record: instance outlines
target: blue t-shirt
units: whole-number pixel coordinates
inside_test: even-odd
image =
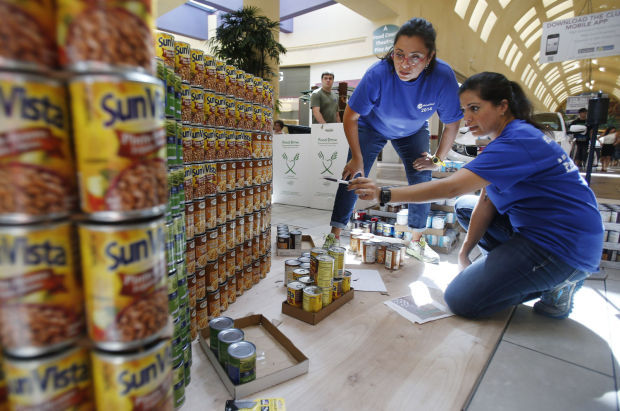
[[[514,229],[544,249],[554,254],[573,267],[590,272],[597,272],[601,256],[604,229],[594,194],[586,184],[572,161],[556,142],[523,120],[513,120],[504,129],[478,156],[464,167],[492,183],[485,188],[489,198],[500,214],[507,214]]]
[[[436,110],[443,123],[451,123],[459,120],[463,117],[460,107],[458,92],[458,84],[454,73],[448,64],[437,58],[434,70],[429,73],[425,69],[416,80],[409,82],[400,80],[394,69],[385,59],[374,64],[366,72],[350,98],[348,104],[354,111],[360,114],[359,124],[372,128],[388,139],[408,136],[413,134],[425,126],[428,119]]]

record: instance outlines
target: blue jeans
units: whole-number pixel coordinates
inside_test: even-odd
[[[478,244],[484,254],[464,270],[448,285],[444,296],[445,300],[452,312],[463,317],[472,318],[486,317],[507,307],[533,299],[563,283],[584,280],[590,274],[568,265],[554,254],[544,250],[538,245],[515,232],[506,216],[497,215]],[[460,224],[467,230],[478,196],[467,195],[459,198],[455,206],[456,215]]]
[[[420,157],[421,153],[429,151],[429,131],[425,126],[408,137],[389,139],[369,127],[359,126],[358,130],[359,140],[363,158],[365,176],[367,176],[378,155],[386,144],[387,140],[391,140],[392,145],[402,160],[409,185],[431,181],[431,170],[418,171],[413,168],[413,161]],[[347,191],[345,185],[339,185],[336,195],[330,225],[339,228],[345,228],[351,217],[357,198],[354,192]],[[430,203],[422,204],[408,204],[408,226],[414,229],[423,230],[426,226],[427,215],[430,209]],[[349,149],[347,163],[351,158],[351,153]]]

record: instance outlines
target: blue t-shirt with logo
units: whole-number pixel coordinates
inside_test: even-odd
[[[486,189],[489,198],[500,214],[507,214],[514,229],[544,249],[554,254],[573,267],[590,272],[597,272],[601,256],[604,229],[594,194],[580,175],[573,162],[556,142],[534,127],[523,120],[513,120],[504,129],[476,158],[464,167],[490,182]]]
[[[458,84],[454,73],[448,64],[438,59],[434,68],[430,73],[425,69],[416,80],[408,82],[400,79],[391,65],[385,60],[381,60],[370,67],[363,77],[350,98],[348,104],[354,111],[360,114],[359,124],[372,128],[388,139],[405,137],[413,134],[423,127],[427,127],[427,121],[436,110],[442,123],[451,123],[459,120],[463,117],[460,107],[458,92]]]

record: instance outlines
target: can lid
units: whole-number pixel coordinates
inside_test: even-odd
[[[294,290],[299,290],[303,289],[306,285],[298,281],[294,281],[287,284],[288,287]]]
[[[237,328],[228,328],[223,330],[217,335],[217,339],[224,343],[229,344],[234,343],[239,341],[243,341],[245,335],[243,331]]]
[[[232,344],[229,346],[227,351],[229,356],[241,359],[248,358],[256,354],[256,348],[254,344],[248,341],[241,341]]]
[[[219,331],[226,329],[231,328],[234,326],[234,322],[230,317],[226,317],[222,316],[221,317],[217,317],[209,321],[209,328],[216,330],[221,330]]]

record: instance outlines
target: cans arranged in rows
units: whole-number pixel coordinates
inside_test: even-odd
[[[235,385],[243,384],[256,379],[256,347],[253,343],[244,340],[245,336],[243,330],[234,327],[234,322],[231,318],[220,316],[209,321],[209,326],[210,348],[219,361],[221,366],[226,370],[229,377]]]

